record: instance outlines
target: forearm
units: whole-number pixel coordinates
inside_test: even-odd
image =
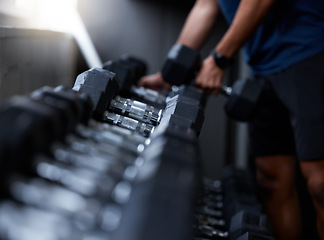
[[[219,11],[219,7],[217,1],[218,0],[197,0],[194,6],[189,14],[187,18],[177,41],[179,43],[185,45],[194,49],[199,50],[205,42],[210,34],[212,29],[214,25]]]
[[[235,54],[247,40],[254,32],[265,17],[276,0],[242,0],[238,8],[237,12],[231,25],[223,37],[220,41],[215,48],[216,51],[225,56],[229,58],[233,57]]]

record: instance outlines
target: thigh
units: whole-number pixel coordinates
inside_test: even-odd
[[[259,106],[253,119],[249,123],[249,130],[251,154],[255,157],[286,155],[295,155],[295,144],[293,130],[290,123],[290,118],[289,111],[278,97],[272,85],[266,77],[257,77],[255,80],[260,82],[263,86],[263,90],[259,102]]]
[[[259,157],[256,158],[257,174],[257,179],[259,184],[262,188],[276,190],[283,189],[288,190],[286,189],[290,189],[294,186],[295,176],[295,166],[296,160],[295,156],[283,155],[277,155],[279,156]]]
[[[281,74],[270,76],[269,80],[273,87],[278,97],[283,104],[289,111],[290,119],[294,134],[296,145],[297,154],[300,160],[309,160],[324,159],[324,52],[323,52],[298,63]]]

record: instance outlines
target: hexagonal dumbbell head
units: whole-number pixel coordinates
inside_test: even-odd
[[[169,82],[173,85],[187,84],[192,81],[197,70],[199,69],[201,60],[199,52],[195,50],[180,44],[175,44],[171,49],[168,54],[167,58],[162,68],[162,75],[165,81]]]
[[[229,95],[229,98],[224,107],[227,115],[237,120],[242,121],[246,121],[250,120],[253,116],[255,112],[258,105],[259,98],[261,94],[262,90],[262,86],[258,82],[247,79],[240,79],[235,82]]]
[[[119,61],[108,61],[103,64],[103,68],[109,71],[116,73],[118,77],[120,86],[120,92],[128,94],[131,89],[131,88],[135,81],[135,71],[125,64]]]
[[[145,61],[136,57],[125,54],[126,55],[121,56],[119,60],[117,60],[121,63],[126,65],[134,71],[135,77],[135,84],[142,76],[146,75],[147,71],[147,65]]]
[[[98,68],[93,68],[78,75],[74,85],[73,90],[85,93],[89,95],[94,105],[94,118],[101,118],[111,101],[116,95],[119,89],[119,85],[118,80],[116,74],[106,70]]]

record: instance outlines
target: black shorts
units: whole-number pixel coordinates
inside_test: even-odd
[[[264,87],[257,112],[256,116],[249,124],[250,143],[252,155],[257,156],[290,155],[297,155],[298,159],[303,161],[312,160],[324,159],[324,52],[323,52],[298,63],[284,71],[276,74],[258,77],[254,78],[261,82]]]

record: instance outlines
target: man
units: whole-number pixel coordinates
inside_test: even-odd
[[[301,234],[301,223],[300,208],[294,183],[295,163],[298,159],[317,213],[317,227],[320,238],[324,240],[324,59],[324,0],[197,0],[189,14],[178,39],[177,43],[199,50],[205,42],[211,31],[221,10],[229,24],[229,28],[213,50],[215,53],[208,56],[203,62],[195,81],[205,92],[215,95],[219,93],[225,70],[230,60],[244,44],[245,59],[250,66],[252,75],[263,84],[264,88],[259,110],[256,116],[249,124],[251,147],[256,160],[258,182],[263,194],[268,214],[272,222],[276,239],[299,239]],[[159,72],[141,79],[140,84],[144,86],[156,89],[169,87]]]

